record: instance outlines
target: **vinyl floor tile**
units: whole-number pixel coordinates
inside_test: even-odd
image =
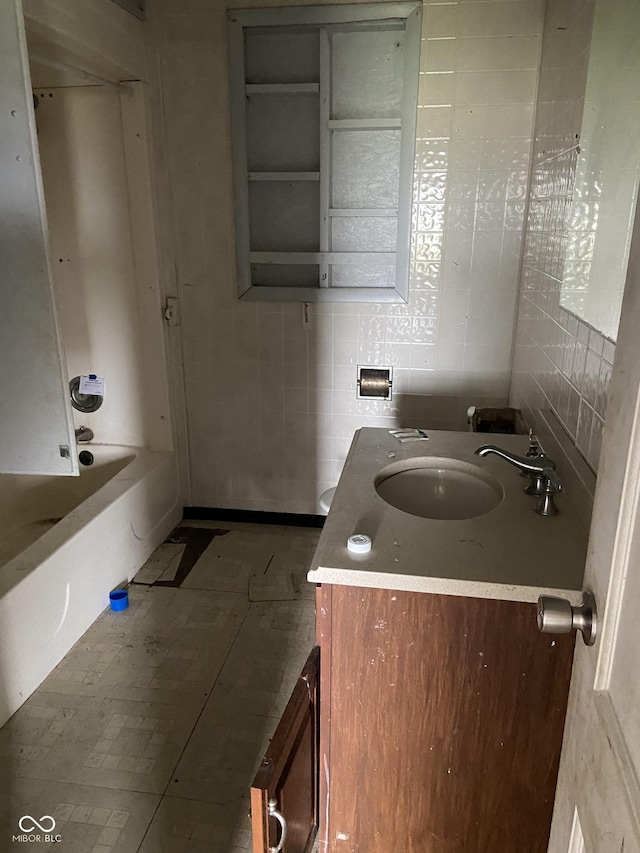
[[[169,795],[221,804],[246,797],[254,777],[278,722],[278,718],[233,712],[215,704],[209,709],[190,741],[177,767],[168,790]]]
[[[185,551],[185,545],[167,542],[160,545],[141,568],[134,577],[134,582],[142,584],[152,584],[159,580],[173,580],[180,561]]]
[[[232,527],[228,534],[214,539],[191,571],[182,588],[216,590],[248,594],[253,601],[250,590],[253,578],[263,578],[281,593],[292,577],[296,597],[312,598],[314,587],[306,581],[306,576],[319,536],[319,531],[314,529],[263,525],[246,525],[237,529]]]
[[[52,815],[63,841],[56,845],[20,843],[20,850],[56,850],[67,853],[246,853],[251,850],[248,789],[314,640],[314,586],[306,581],[306,574],[320,531],[315,529],[221,522],[189,522],[185,525],[230,529],[230,534],[216,536],[190,572],[182,589],[136,585],[129,588],[130,608],[117,614],[106,610],[35,693],[0,731],[0,851],[4,853],[22,815]],[[176,556],[162,547],[150,560],[153,571],[170,571]],[[269,599],[257,603],[249,601],[250,584],[255,598]]]
[[[270,543],[258,535],[232,530],[227,535],[214,538],[182,584],[182,589],[196,589],[247,594],[251,575],[264,573],[272,558]]]
[[[237,797],[249,787],[313,644],[314,613],[311,601],[253,604],[176,770],[171,792],[180,796],[221,803],[230,796]]]
[[[35,851],[54,850],[65,853],[136,853],[160,801],[160,795],[114,790],[72,783],[13,778],[9,787],[3,789],[0,798],[0,850],[30,850]],[[32,842],[12,842],[12,836],[20,834],[19,821],[24,816],[32,816],[39,821],[45,816],[50,816],[55,822],[55,827],[50,834],[61,835],[61,843]],[[46,821],[41,824],[49,829],[51,822]],[[33,834],[40,833],[36,827]],[[26,820],[24,826],[30,826]]]
[[[283,572],[278,574],[269,574],[251,575],[249,582],[249,598],[250,602],[295,600],[299,595],[295,581],[294,576]]]
[[[165,796],[155,816],[140,849],[140,853],[246,853],[251,850],[251,838],[248,797],[219,805],[171,796]]]
[[[74,696],[37,691],[0,731],[0,756],[10,764],[16,777],[71,782],[108,788],[154,793],[162,793],[192,731],[200,709],[163,704]]]
[[[208,548],[192,569],[182,585],[183,589],[201,590],[236,593],[248,596],[250,576],[255,573],[255,567],[251,561],[239,559],[231,559],[215,553],[208,553]]]
[[[218,703],[230,711],[247,712],[261,715],[279,717],[284,709],[300,671],[314,643],[314,613],[313,602],[302,600],[297,602],[270,602],[252,605],[222,670],[207,704]]]
[[[130,596],[134,603],[144,602],[131,614],[104,614],[88,631],[39,688],[44,692],[155,702],[202,707],[242,624],[250,605],[244,597],[219,593],[180,590],[178,595],[176,591],[159,588],[131,587]]]

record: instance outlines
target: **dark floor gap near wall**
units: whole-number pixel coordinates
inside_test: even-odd
[[[207,548],[215,536],[222,536],[227,534],[229,530],[203,528],[177,527],[169,535],[163,544],[185,544],[185,549],[173,579],[169,580],[157,580],[150,584],[145,584],[134,579],[130,584],[171,587],[179,588],[188,576],[191,570]]]
[[[238,510],[232,509],[191,506],[183,508],[183,515],[185,519],[200,520],[209,520],[239,522],[319,528],[323,528],[326,517],[321,515],[271,512],[266,512],[251,510]]]

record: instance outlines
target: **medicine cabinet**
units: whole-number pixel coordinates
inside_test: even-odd
[[[397,302],[407,300],[408,286],[412,184],[421,25],[421,3],[393,3],[230,11],[228,15],[238,283],[240,298],[254,300]]]

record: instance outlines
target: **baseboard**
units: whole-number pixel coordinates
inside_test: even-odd
[[[301,514],[257,511],[253,510],[236,510],[232,509],[189,506],[184,508],[183,516],[185,519],[225,521],[306,527],[322,528],[326,519],[324,515]]]

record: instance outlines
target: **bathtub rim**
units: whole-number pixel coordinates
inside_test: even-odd
[[[105,447],[121,449],[124,456],[133,457],[130,462],[53,526],[0,568],[0,599],[20,583],[35,569],[62,549],[75,538],[86,532],[89,527],[96,522],[105,510],[124,498],[132,488],[155,469],[173,457],[174,466],[176,464],[175,455],[172,451],[155,451],[129,445],[99,445],[96,447]],[[140,532],[133,530],[135,537],[145,538],[149,532]]]

